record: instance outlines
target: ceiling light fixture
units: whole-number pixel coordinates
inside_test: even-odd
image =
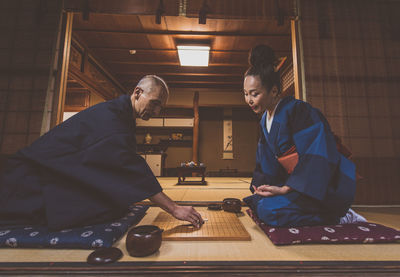
[[[177,46],[178,52],[178,54],[181,66],[208,66],[209,60],[209,58],[210,46],[198,45],[179,45]]]

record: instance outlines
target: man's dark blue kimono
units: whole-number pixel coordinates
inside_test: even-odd
[[[270,131],[268,132],[266,126],[267,110],[263,116],[261,122],[262,133],[258,146],[256,168],[253,175],[252,184],[257,187],[266,184],[280,187],[286,185],[292,189],[289,193],[270,197],[262,197],[258,195],[253,195],[245,200],[255,209],[259,217],[267,224],[273,226],[294,226],[328,224],[334,224],[338,222],[340,217],[344,216],[350,207],[355,195],[355,167],[353,163],[337,151],[335,140],[328,123],[320,111],[314,108],[309,104],[291,97],[287,97],[282,99],[276,108]],[[282,167],[277,158],[294,146],[296,147],[299,159],[294,171],[290,174]]]
[[[48,132],[31,145],[17,152],[8,162],[0,178],[0,225],[45,225],[53,229],[60,229],[75,226],[91,224],[114,219],[122,216],[128,209],[129,205],[152,196],[162,191],[159,183],[142,157],[136,153],[135,124],[130,96],[124,95],[117,99],[99,104],[85,110],[72,117]]]

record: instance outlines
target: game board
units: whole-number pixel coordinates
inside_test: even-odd
[[[223,211],[206,211],[200,211],[202,218],[206,220],[201,228],[197,228],[185,221],[181,221],[176,219],[166,212],[160,212],[155,219],[152,224],[158,226],[164,230],[163,235],[163,240],[211,240],[215,241],[222,240],[240,240],[247,241],[252,239],[235,213],[230,213]]]

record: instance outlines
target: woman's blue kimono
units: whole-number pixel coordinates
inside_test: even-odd
[[[276,186],[288,186],[293,189],[288,194],[269,197],[262,197],[258,195],[253,195],[244,199],[256,212],[259,218],[269,225],[274,226],[295,226],[329,224],[334,224],[338,222],[340,217],[344,216],[352,203],[355,193],[355,165],[337,151],[335,140],[328,123],[320,111],[303,101],[297,100],[290,96],[282,99],[276,108],[270,132],[266,128],[267,110],[263,116],[261,122],[262,133],[258,144],[256,168],[254,172],[251,184],[257,187],[264,184]],[[293,146],[296,147],[299,157],[299,161],[290,176],[276,159]],[[253,193],[253,187],[249,187]]]
[[[119,218],[127,212],[130,205],[158,193],[162,190],[157,180],[143,158],[136,153],[135,124],[130,96],[125,95],[116,99],[96,105],[81,112],[57,126],[41,137],[31,145],[19,151],[9,159],[4,171],[0,176],[0,225],[44,225],[54,229],[59,229],[82,225],[87,225]]]

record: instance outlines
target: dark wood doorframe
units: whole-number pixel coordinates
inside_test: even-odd
[[[43,113],[41,130],[40,135],[42,135],[58,124],[62,122],[63,118],[64,106],[66,90],[67,76],[68,71],[72,29],[73,13],[60,10],[60,14],[59,25],[53,49],[53,54],[50,65],[49,76],[45,102]]]
[[[60,124],[63,120],[64,106],[65,102],[66,90],[68,74],[69,63],[71,43],[72,38],[72,34],[73,12],[67,12],[66,15],[63,50],[63,56],[61,66],[60,76],[60,80],[58,89],[57,94],[58,98],[57,105],[57,115],[56,124]]]
[[[305,101],[307,100],[306,93],[305,79],[304,60],[303,50],[302,29],[300,2],[302,0],[294,0],[295,5],[294,9],[295,11],[295,15],[293,19],[291,19],[291,31],[293,66],[294,79],[295,93],[295,98]]]

